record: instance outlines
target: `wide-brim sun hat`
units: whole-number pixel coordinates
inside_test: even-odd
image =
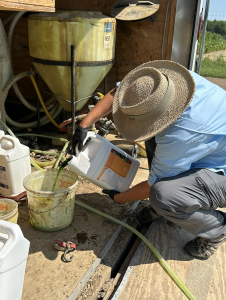
[[[183,113],[189,105],[193,98],[196,88],[195,82],[189,71],[181,65],[172,61],[162,60],[157,60],[144,63],[127,74],[118,87],[113,102],[113,119],[116,126],[121,135],[128,141],[144,141],[149,139],[161,132],[178,119]]]

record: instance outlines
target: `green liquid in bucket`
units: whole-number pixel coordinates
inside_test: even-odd
[[[70,156],[68,159],[63,162],[58,170],[54,183],[52,190],[53,192],[56,186],[57,181],[59,177],[60,173],[68,163],[73,157],[74,156]]]

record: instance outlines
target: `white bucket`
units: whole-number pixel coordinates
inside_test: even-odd
[[[60,174],[54,192],[51,191],[58,171],[54,169],[47,169],[45,170],[37,171],[27,176],[24,180],[24,186],[27,191],[28,203],[31,225],[37,229],[43,231],[58,231],[63,229],[70,225],[73,219],[76,189],[78,182],[78,178],[76,174],[66,170],[62,170]]]
[[[18,204],[13,200],[4,198],[0,198],[0,219],[3,220],[13,223],[17,223],[18,217]]]

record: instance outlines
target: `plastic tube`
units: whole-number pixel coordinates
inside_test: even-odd
[[[159,261],[159,263],[162,267],[175,283],[187,297],[188,299],[193,300],[197,300],[194,296],[184,284],[173,271],[164,259],[156,249],[142,234],[132,227],[125,223],[111,216],[104,213],[85,204],[79,201],[75,200],[75,203],[80,206],[112,221],[126,228],[131,231],[139,237],[150,249],[157,258]]]
[[[146,151],[146,147],[139,142],[135,142],[135,144],[139,146],[139,147],[145,151]]]
[[[42,162],[38,161],[33,158],[32,159],[39,167],[43,168],[48,166],[52,166],[56,161],[56,159],[52,160],[53,161]]]
[[[58,156],[59,158],[60,154],[54,152],[44,151],[33,149],[30,148],[30,151],[35,153],[39,153],[45,155]],[[40,162],[36,160],[33,157],[33,159],[40,167],[44,167],[47,166],[47,165],[42,164],[45,162]],[[48,166],[53,165],[56,161],[56,160],[57,159],[53,160],[50,162],[48,162],[52,164],[47,164],[49,165]],[[64,160],[65,162],[66,158],[66,157],[62,155],[62,157]]]
[[[65,144],[58,158],[55,163],[54,168],[55,170],[58,167],[59,163],[62,158],[65,160],[66,158],[64,156],[66,150],[68,146],[69,142],[67,139],[54,137],[38,134],[37,134],[34,136],[47,138],[58,140],[65,142]],[[16,135],[17,137],[24,136],[33,136],[35,135],[33,134],[26,133],[22,134],[18,134]]]
[[[15,76],[8,81],[3,90],[3,100],[5,103],[8,93],[8,92],[11,87],[14,83],[15,82],[24,77],[29,76],[35,73],[31,70],[25,72],[23,72]],[[27,123],[19,123],[15,121],[14,121],[6,114],[6,121],[12,125],[20,128],[37,127],[37,121],[35,121]],[[52,118],[55,118],[59,114],[62,109],[62,108],[58,102],[51,110],[50,113],[52,116]],[[49,121],[48,117],[47,116],[43,116],[40,121],[41,125],[44,125],[48,123]],[[48,100],[52,101],[52,98]],[[52,104],[51,102],[50,105]]]
[[[43,109],[51,122],[58,128],[59,128],[59,126],[53,119],[49,113],[45,105],[39,90],[37,84],[33,75],[30,75],[30,78],[32,82],[38,96],[40,102],[43,108]]]
[[[67,125],[72,123],[72,118],[69,119],[64,121],[60,124],[59,123],[59,128],[62,128],[66,126]],[[82,114],[75,117],[75,122],[77,122],[82,120],[88,115],[86,114]]]
[[[17,13],[18,12],[14,12],[12,13],[7,17],[4,19],[3,24],[5,26],[14,18]]]
[[[65,143],[69,141],[68,140],[63,138],[54,137],[46,135],[39,134],[35,134],[36,135],[35,136],[40,137],[53,139],[65,142]],[[16,134],[17,137],[24,136],[32,136],[30,137],[34,136],[34,135],[33,133],[19,133],[21,134]]]
[[[11,51],[12,38],[15,27],[17,23],[22,16],[27,11],[17,12],[11,23],[8,34],[8,42],[10,50]],[[37,108],[29,103],[23,96],[20,91],[17,84],[16,83],[17,79],[14,83],[13,81],[13,87],[16,94],[22,103],[29,109],[33,111],[37,111]],[[55,112],[54,116],[52,117],[54,118],[60,113],[61,109],[57,102],[54,104],[46,105],[47,110],[54,108],[54,106],[58,105],[57,108],[59,109],[55,109],[50,112],[50,115],[54,113]],[[20,128],[29,127],[37,127],[37,122],[34,122],[33,125],[23,124],[20,126],[18,122],[14,122],[14,121],[10,119],[6,120],[12,125],[13,125]],[[44,123],[42,123],[43,118],[40,120],[40,124],[43,125],[47,124],[49,121],[47,117],[46,119],[44,115]],[[11,60],[11,76],[14,76],[12,62]],[[41,107],[40,112],[44,111]]]
[[[67,141],[64,146],[59,157],[58,158],[53,168],[56,169],[57,169],[59,164],[67,149],[69,142],[70,141]]]

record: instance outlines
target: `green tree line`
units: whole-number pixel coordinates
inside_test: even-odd
[[[222,35],[226,40],[226,21],[217,21],[219,20],[209,21],[208,19],[207,24],[207,31],[214,33],[215,33]]]

